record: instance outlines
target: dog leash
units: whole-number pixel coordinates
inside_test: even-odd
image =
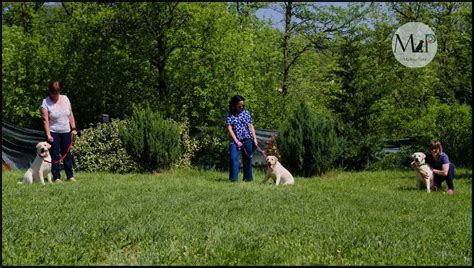
[[[55,164],[59,163],[64,160],[64,159],[67,155],[71,149],[72,147],[73,142],[71,139],[71,142],[66,151],[64,155],[58,160],[53,161],[49,161],[44,159],[42,160],[48,163]]]
[[[257,151],[259,151],[262,155],[264,158],[265,160],[267,156],[264,151],[265,150],[263,150],[257,145],[256,144]],[[242,145],[243,146],[239,147],[238,148],[239,152],[241,147],[243,147],[242,148],[247,157],[249,157],[249,155],[246,150],[244,146]]]

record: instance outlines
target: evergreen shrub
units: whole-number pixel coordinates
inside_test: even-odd
[[[126,128],[123,128],[120,132],[120,136],[129,154],[133,156],[136,161],[140,163],[141,167],[145,170],[150,171],[158,171],[162,169],[170,169],[178,160],[180,156],[180,134],[181,130],[179,124],[173,121],[164,119],[158,112],[154,112],[148,107],[143,109],[135,108]]]
[[[341,151],[341,142],[339,138],[336,134],[334,123],[329,117],[319,112],[314,112],[302,101],[296,108],[292,114],[279,130],[279,134],[276,140],[280,151],[282,164],[291,172],[295,175],[304,177],[319,176],[323,174],[332,168]]]

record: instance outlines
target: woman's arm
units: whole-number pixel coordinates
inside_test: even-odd
[[[53,142],[53,138],[50,133],[49,124],[49,116],[48,111],[46,108],[42,107],[41,106],[40,111],[41,115],[45,132],[45,133],[47,137],[48,142]]]
[[[237,138],[233,130],[231,125],[227,125],[227,127],[226,127],[228,132],[232,139],[239,148],[240,146],[241,148],[242,144]]]
[[[449,169],[449,163],[446,163],[442,165],[442,170],[438,170],[434,169],[432,170],[435,174],[443,176],[447,176]]]
[[[71,130],[71,132],[73,136],[73,139],[74,141],[77,134],[76,124],[75,121],[74,116],[72,110],[71,111],[71,112],[69,116],[69,120],[72,132]]]
[[[249,126],[250,130],[252,133],[254,142],[257,147],[258,145],[258,141],[256,137],[256,133],[254,127],[252,123],[250,123]]]

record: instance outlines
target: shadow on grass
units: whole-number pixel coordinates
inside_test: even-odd
[[[422,191],[422,190],[426,191],[426,189],[418,189],[414,186],[401,186],[397,188],[397,190],[406,191]]]
[[[459,174],[455,173],[454,179],[457,180],[461,180],[459,179],[466,180],[471,180],[472,182],[472,174],[466,173],[461,173]]]

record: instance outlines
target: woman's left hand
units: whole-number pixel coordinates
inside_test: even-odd
[[[258,148],[258,141],[255,137],[254,139],[254,143]]]

